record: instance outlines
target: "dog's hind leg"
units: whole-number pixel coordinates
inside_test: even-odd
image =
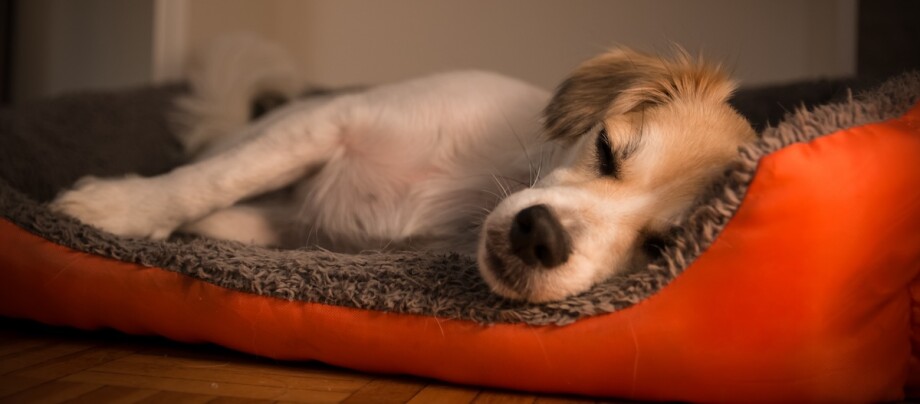
[[[286,223],[280,217],[285,210],[270,206],[263,206],[248,204],[241,204],[218,210],[196,221],[188,223],[179,228],[179,232],[199,235],[217,239],[236,241],[247,244],[279,247],[284,245],[283,229]]]

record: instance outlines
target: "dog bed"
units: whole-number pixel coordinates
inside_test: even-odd
[[[491,294],[468,256],[411,252],[340,254],[314,249],[276,250],[190,236],[158,241],[118,238],[48,211],[44,204],[82,175],[158,174],[182,162],[179,145],[171,138],[167,118],[171,98],[185,90],[180,86],[67,96],[3,110],[0,120],[0,315],[88,329],[111,328],[133,334],[152,334],[190,343],[208,342],[259,355],[286,360],[315,360],[365,371],[417,375],[459,383],[535,391],[658,400],[703,401],[895,401],[920,384],[916,358],[920,323],[920,136],[920,73],[907,73],[854,97],[796,112],[763,131],[760,140],[741,151],[739,160],[698,204],[657,260],[645,270],[620,276],[563,301],[538,305],[508,301]],[[755,116],[780,104],[770,90],[741,93],[739,109],[762,125],[776,115]]]

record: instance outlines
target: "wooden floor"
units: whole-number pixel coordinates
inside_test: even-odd
[[[360,403],[590,403],[586,398],[541,396],[485,389],[456,386],[419,378],[372,375],[337,368],[317,363],[286,363],[255,357],[208,345],[188,345],[171,342],[160,338],[128,336],[111,331],[88,332],[40,325],[32,322],[0,318],[0,403],[134,403],[245,403],[298,402],[322,403],[329,402]]]

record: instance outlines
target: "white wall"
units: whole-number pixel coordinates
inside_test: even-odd
[[[224,32],[252,31],[281,43],[295,53],[310,81],[331,86],[381,83],[431,72],[462,68],[489,69],[516,76],[548,88],[553,86],[578,62],[619,43],[651,51],[666,51],[673,41],[693,51],[700,50],[711,58],[724,61],[746,85],[761,84],[825,76],[844,76],[855,72],[856,0],[693,0],[385,0],[27,0],[25,4],[54,3],[58,9],[53,15],[69,14],[71,20],[100,22],[108,19],[84,17],[74,4],[108,4],[117,8],[133,8],[121,26],[108,25],[108,29],[125,29],[116,46],[131,39],[147,54],[113,50],[96,36],[52,29],[48,35],[64,36],[84,49],[82,63],[118,72],[101,74],[82,68],[75,74],[63,74],[45,65],[43,94],[83,86],[119,85],[144,79],[170,80],[180,76],[188,53]],[[60,62],[76,56],[47,41],[44,61],[53,60]],[[127,23],[147,11],[149,23]],[[135,33],[139,27],[153,30],[146,36]],[[95,7],[95,12],[112,15],[116,12]]]

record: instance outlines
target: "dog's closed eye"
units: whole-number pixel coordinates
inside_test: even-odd
[[[598,170],[601,176],[607,176],[619,179],[620,173],[619,161],[611,146],[608,134],[606,129],[601,129],[601,130],[596,139],[595,145],[598,162]]]

